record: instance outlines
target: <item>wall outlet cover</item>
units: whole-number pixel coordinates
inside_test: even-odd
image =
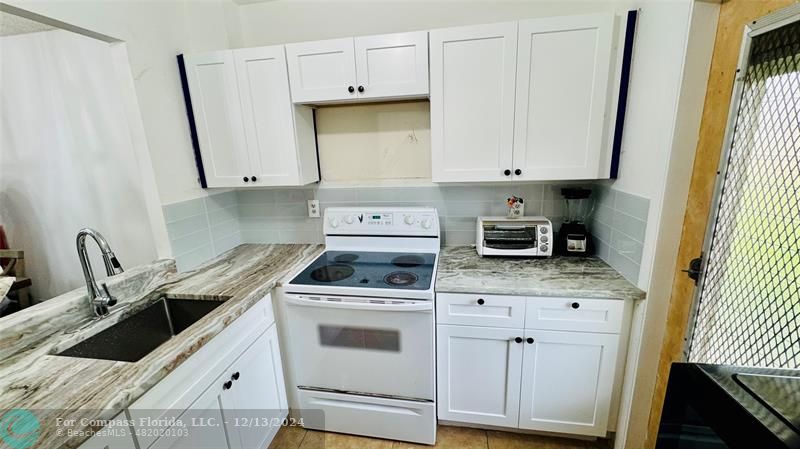
[[[313,199],[314,200],[309,200],[307,201],[308,207],[308,216],[311,218],[319,218],[320,216],[320,211],[319,200]]]

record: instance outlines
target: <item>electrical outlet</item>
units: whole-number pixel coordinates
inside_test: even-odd
[[[308,200],[308,216],[311,218],[319,218],[320,216],[319,200],[314,199],[312,200]]]

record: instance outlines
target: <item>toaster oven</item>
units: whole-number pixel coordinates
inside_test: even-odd
[[[552,256],[553,238],[552,223],[547,218],[539,216],[529,216],[511,219],[504,217],[478,217],[477,224],[477,234],[476,248],[479,255],[484,256],[508,256],[547,257]]]

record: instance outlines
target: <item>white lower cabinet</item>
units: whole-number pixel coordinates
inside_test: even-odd
[[[519,428],[585,435],[605,436],[612,393],[619,335],[611,334],[526,330],[525,335],[519,420]]]
[[[122,423],[128,419],[123,412],[118,415],[112,420],[115,424],[113,428],[109,427],[105,427],[91,437],[80,446],[79,449],[137,449],[130,427],[125,425],[116,425],[118,423]]]
[[[132,420],[139,449],[246,449],[267,447],[279,429],[281,421],[287,416],[288,407],[277,333],[271,301],[271,296],[267,295],[152,388],[127,409]]]
[[[279,428],[276,424],[286,416],[287,406],[281,365],[277,347],[277,330],[274,324],[270,329],[257,338],[223,375],[219,377],[179,418],[182,423],[181,428],[169,428],[152,444],[151,449],[245,449],[266,447]]]
[[[175,426],[163,432],[161,436],[153,442],[149,449],[228,449],[229,447],[226,435],[225,423],[220,404],[219,390],[215,388],[210,388],[203,394],[196,401],[179,419],[191,427]],[[201,428],[199,423],[203,423]]]
[[[591,332],[598,327],[591,322],[587,323],[586,330],[576,327],[585,314],[580,307],[565,306],[566,312],[558,316],[563,324],[560,328],[555,319],[547,321],[547,326],[557,330],[528,328],[538,324],[539,311],[553,306],[553,299],[517,297],[514,305],[526,318],[519,328],[483,327],[483,323],[495,323],[489,315],[483,322],[478,318],[472,319],[465,325],[448,324],[452,317],[437,310],[437,366],[438,418],[444,421],[486,425],[569,434],[592,436],[606,436],[615,382],[616,367],[619,360],[620,333],[623,321],[627,322],[630,306],[619,300],[590,300],[597,309],[606,301],[610,310],[619,310],[620,324],[613,333]],[[452,302],[451,295],[444,294],[442,300]],[[524,313],[526,308],[537,313]],[[588,300],[575,300],[582,304]]]
[[[511,427],[516,427],[518,422],[521,370],[523,346],[514,340],[522,337],[522,331],[515,329],[446,325],[437,325],[437,343],[438,353],[437,367],[438,385],[438,418],[443,420]]]
[[[230,388],[224,389],[220,395],[220,401],[225,418],[231,449],[264,448],[280,427],[271,424],[279,421],[286,416],[288,409],[278,346],[277,330],[275,324],[268,331],[256,340],[253,344],[232,366],[229,378],[232,383]]]

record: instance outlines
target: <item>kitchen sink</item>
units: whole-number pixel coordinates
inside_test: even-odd
[[[196,300],[162,297],[145,309],[119,322],[83,341],[57,354],[63,356],[131,362],[136,362],[173,337],[179,334],[223,303],[221,300]]]

